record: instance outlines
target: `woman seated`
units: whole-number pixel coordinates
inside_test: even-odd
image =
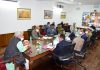
[[[41,37],[39,30],[37,27],[34,27],[33,31],[32,29],[32,39],[39,39],[37,38]]]
[[[46,34],[45,30],[43,25],[40,25],[39,28],[40,34],[43,36],[47,35]]]

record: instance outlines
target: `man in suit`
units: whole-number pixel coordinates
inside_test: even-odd
[[[73,44],[72,43],[65,40],[65,35],[64,34],[60,34],[59,38],[59,42],[56,47],[53,51],[56,55],[63,55],[63,54],[62,52],[61,54],[62,48],[67,47],[71,47],[67,45]],[[66,53],[71,51],[68,51],[70,50],[66,51]]]

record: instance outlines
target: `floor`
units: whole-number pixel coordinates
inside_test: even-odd
[[[89,48],[87,55],[85,59],[83,59],[81,64],[87,68],[87,70],[100,70],[100,40],[97,40],[97,41],[94,47],[96,48],[90,49]],[[55,66],[51,61],[51,59],[48,59],[49,57],[50,56],[46,57],[36,61],[37,62],[34,62],[33,66],[33,70],[57,70]],[[78,68],[75,69],[75,66],[74,64],[69,64],[71,65],[67,65],[69,69],[69,70],[83,70],[80,66],[76,66]],[[39,63],[39,61],[40,61],[40,62]],[[41,61],[42,61],[42,62],[41,63]],[[37,65],[38,65],[38,66],[37,67]]]
[[[87,67],[87,70],[100,70],[100,41],[99,39],[94,47],[96,48],[92,49],[93,50],[89,53],[91,54],[88,54],[87,58],[84,60],[82,64]]]

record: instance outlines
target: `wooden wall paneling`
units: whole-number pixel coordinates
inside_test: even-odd
[[[3,34],[1,34],[0,37],[0,47],[5,46],[6,43],[5,39],[5,35]]]
[[[9,41],[14,35],[14,33],[10,33],[5,35],[6,37],[6,45],[8,45]]]
[[[9,33],[5,34],[0,34],[0,47],[4,47],[8,45],[9,41],[14,35],[14,33]],[[25,30],[24,35],[25,40],[28,40],[28,32],[26,31]]]
[[[25,31],[24,34],[24,39],[27,40],[28,40],[29,35],[28,37],[28,31]]]

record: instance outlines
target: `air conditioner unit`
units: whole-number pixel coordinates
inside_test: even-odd
[[[64,8],[64,6],[60,4],[57,4],[57,7],[60,8]]]
[[[56,4],[56,7],[60,8],[64,8],[64,4],[61,2],[56,2],[55,6]]]

